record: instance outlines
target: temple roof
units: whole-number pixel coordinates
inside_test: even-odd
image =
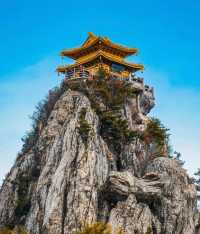
[[[118,64],[124,65],[126,67],[130,70],[133,71],[137,71],[142,70],[144,69],[143,65],[139,64],[130,63],[126,62],[125,61],[121,59],[116,56],[113,56],[110,54],[100,50],[95,53],[91,54],[92,55],[87,56],[79,61],[76,62],[76,63],[69,65],[61,66],[57,68],[57,71],[60,72],[65,72],[66,69],[68,69],[76,67],[80,65],[83,65],[90,62],[96,60],[94,59],[100,58],[100,57],[109,61],[114,62]]]
[[[102,50],[109,51],[109,53],[112,53],[119,56],[123,58],[137,53],[139,51],[135,48],[130,48],[116,44],[112,42],[106,37],[101,37],[97,36],[92,33],[88,33],[88,37],[86,40],[80,47],[72,49],[68,49],[61,51],[61,56],[66,56],[76,60],[83,56],[84,56],[92,52],[96,51],[100,49]]]

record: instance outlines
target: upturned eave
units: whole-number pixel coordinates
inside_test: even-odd
[[[98,37],[91,33],[89,33],[89,35],[85,42],[79,47],[78,48],[66,49],[62,50],[60,54],[62,56],[66,56],[76,60],[77,58],[81,57],[81,54],[85,52],[86,54],[87,52],[87,51],[98,44],[101,46],[103,45],[106,46],[115,52],[120,53],[122,57],[126,57],[138,53],[138,50],[135,48],[130,48],[111,42],[108,38],[104,37]]]
[[[141,64],[130,63],[116,57],[114,57],[110,55],[109,54],[102,51],[98,51],[100,52],[95,53],[80,61],[70,65],[61,66],[57,68],[57,71],[63,73],[68,69],[73,69],[75,67],[86,64],[94,60],[95,60],[100,57],[124,66],[128,68],[129,70],[136,71],[142,71],[144,70],[144,66]]]

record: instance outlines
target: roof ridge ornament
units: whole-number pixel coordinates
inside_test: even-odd
[[[88,32],[88,37],[96,37],[94,33],[92,32]]]
[[[104,37],[105,42],[106,41],[110,41],[108,37]]]

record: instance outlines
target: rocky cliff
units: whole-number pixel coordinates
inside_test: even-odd
[[[130,84],[134,95],[128,94],[120,87],[124,85],[119,82],[115,84],[114,93],[108,98],[109,90],[104,86],[98,87],[91,83],[87,85],[68,84],[59,89],[59,96],[53,104],[45,122],[37,121],[37,136],[31,145],[19,155],[14,165],[7,176],[0,190],[0,227],[7,226],[24,225],[30,234],[72,234],[85,224],[98,221],[111,223],[115,234],[116,229],[120,228],[127,234],[144,234],[148,233],[161,234],[192,234],[199,233],[199,215],[196,209],[196,189],[186,172],[177,161],[171,158],[156,146],[156,139],[152,140],[149,134],[144,134],[151,119],[146,116],[154,105],[153,90],[145,86],[139,81],[140,88],[138,93],[137,79]],[[118,104],[118,108],[114,108],[114,103],[110,100],[120,96],[122,92],[127,94],[119,100],[115,100]]]

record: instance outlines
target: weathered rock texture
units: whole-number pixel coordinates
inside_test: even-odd
[[[89,99],[82,94],[68,89],[57,102],[48,120],[47,126],[41,131],[38,141],[30,151],[18,158],[15,164],[6,178],[0,191],[0,226],[11,224],[17,220],[23,223],[31,234],[71,234],[85,223],[99,221],[110,222],[115,229],[120,227],[128,234],[143,234],[147,233],[164,234],[193,234],[198,233],[199,217],[196,207],[196,190],[185,171],[175,160],[163,157],[159,157],[155,159],[150,159],[150,150],[138,140],[126,145],[120,155],[115,155],[99,134],[99,118],[91,107]],[[129,100],[124,107],[123,116],[128,119],[131,129],[143,129],[147,119],[146,115],[154,105],[152,93],[144,90],[139,99],[140,109],[137,108],[136,99]],[[27,193],[25,198],[29,200],[28,212],[20,218],[16,217],[16,204],[19,200],[19,191],[21,178],[28,178],[28,183],[25,187]],[[86,145],[79,133],[79,118],[82,107],[87,109],[85,118],[92,128]]]

